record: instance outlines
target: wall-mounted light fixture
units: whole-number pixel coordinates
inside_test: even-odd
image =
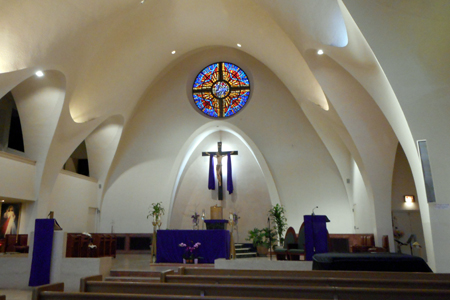
[[[404,198],[404,202],[407,204],[411,204],[416,201],[415,200],[415,199],[413,195],[405,195]]]

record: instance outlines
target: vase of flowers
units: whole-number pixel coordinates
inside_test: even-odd
[[[193,228],[194,230],[198,230],[199,228],[199,221],[200,215],[195,212],[194,215],[191,216],[193,224]]]
[[[201,243],[200,242],[196,242],[195,245],[191,240],[190,244],[193,246],[190,246],[184,243],[180,243],[179,246],[180,247],[185,248],[185,250],[183,254],[183,262],[184,264],[191,263],[197,263],[199,258],[198,255],[198,249],[201,245]]]
[[[151,208],[147,216],[147,220],[150,216],[153,218],[153,222],[152,223],[154,227],[158,226],[158,228],[160,227],[162,223],[161,218],[162,214],[163,216],[165,212],[164,207],[162,207],[162,202],[157,202],[159,203],[152,203]]]

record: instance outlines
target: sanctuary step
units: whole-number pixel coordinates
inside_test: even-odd
[[[214,268],[214,264],[187,264],[165,263],[159,264],[150,264],[145,266],[141,266],[143,269],[128,270],[124,268],[120,269],[112,269],[108,277],[105,277],[104,281],[134,282],[145,282],[160,281],[160,275],[162,271],[173,270],[177,274],[179,267],[191,268],[196,269],[207,269]]]
[[[242,258],[246,258],[257,257],[257,253],[253,251],[252,252],[252,247],[241,243],[235,243],[236,257],[236,259]]]

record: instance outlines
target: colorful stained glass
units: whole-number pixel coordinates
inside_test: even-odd
[[[210,65],[203,69],[197,76],[193,85],[193,98],[196,105],[202,112],[211,117],[220,118],[229,117],[240,111],[247,102],[250,95],[250,83],[247,76],[244,71],[234,64],[223,62],[219,62]]]

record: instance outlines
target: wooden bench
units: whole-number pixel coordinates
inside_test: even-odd
[[[6,296],[4,295],[0,295],[0,300],[6,300]]]
[[[319,277],[346,278],[369,278],[388,279],[395,280],[399,279],[410,280],[445,280],[450,281],[450,273],[433,273],[411,272],[381,272],[359,271],[342,271],[320,270],[297,271],[291,270],[286,271],[276,270],[244,270],[224,269],[202,268],[192,268],[178,267],[178,275],[212,275],[235,276],[251,276],[256,277],[260,276],[283,277],[296,277],[300,278]]]
[[[450,281],[442,280],[420,280],[400,279],[398,280],[373,278],[344,278],[322,277],[310,277],[306,278],[294,277],[251,276],[238,276],[216,275],[176,275],[170,271],[161,273],[160,282],[173,283],[216,284],[243,285],[266,285],[289,286],[321,286],[344,287],[390,288],[415,289],[445,289],[450,290]]]
[[[253,299],[258,297],[275,299],[284,298],[324,299],[371,300],[439,300],[450,299],[450,290],[418,289],[382,288],[321,286],[287,286],[265,285],[205,284],[198,284],[192,283],[188,284],[174,283],[145,283],[115,282],[95,281],[101,278],[97,276],[91,279],[89,277],[84,279],[80,291],[91,293],[99,293],[142,294],[192,296],[235,297],[247,297]]]
[[[217,297],[190,295],[186,296],[174,295],[153,295],[114,293],[95,293],[73,292],[64,292],[64,283],[56,283],[54,284],[50,284],[37,287],[33,289],[32,300],[88,300],[92,299],[99,300],[110,300],[108,299],[117,300],[170,300],[250,300],[248,297]],[[271,298],[266,297],[262,298],[253,297],[250,299],[259,300],[270,300]],[[0,296],[0,300],[6,300],[4,296]],[[282,298],[278,298],[278,300],[283,300]]]

